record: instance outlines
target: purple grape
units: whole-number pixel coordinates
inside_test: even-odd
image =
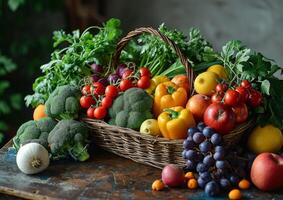
[[[211,137],[211,143],[215,145],[219,145],[221,143],[222,139],[221,135],[216,133],[214,133]]]
[[[185,160],[186,159],[185,154],[186,154],[186,150],[183,150],[182,152],[182,156]]]
[[[93,74],[92,76],[92,80],[93,82],[97,82],[101,77],[97,74]]]
[[[192,138],[193,138],[194,133],[198,132],[199,130],[197,128],[193,127],[194,128],[189,128],[188,131],[188,136]]]
[[[106,78],[102,78],[97,81],[101,83],[105,86],[105,87],[109,85],[109,83],[107,79]]]
[[[235,186],[238,185],[239,181],[240,181],[238,177],[234,175],[232,175],[232,177],[231,175],[229,179],[231,183],[231,184]]]
[[[185,139],[187,140],[184,140],[183,144],[183,148],[189,150],[189,149],[193,149],[195,145],[193,141],[189,139]]]
[[[219,160],[217,160],[215,166],[217,166],[215,167],[219,169],[223,169],[227,168],[227,161]]]
[[[204,141],[205,139],[204,135],[200,132],[196,132],[193,136],[193,141],[197,144],[198,144]]]
[[[94,74],[102,74],[103,72],[103,67],[101,65],[97,64],[96,65],[95,63],[91,65],[91,68]]]
[[[193,150],[188,150],[187,152],[186,150],[185,157],[185,158],[191,160],[195,160],[197,155],[197,153]]]
[[[216,146],[215,148],[215,152],[220,152],[225,153],[225,150],[223,146]]]
[[[110,84],[115,83],[121,78],[116,74],[110,74],[107,79],[107,80]]]
[[[206,127],[205,126],[204,122],[199,122],[197,126],[197,127],[200,131],[204,131],[202,130]]]
[[[208,166],[203,163],[198,163],[196,167],[196,171],[200,173],[203,172],[204,172],[208,170]]]
[[[205,164],[210,167],[210,166],[214,165],[215,161],[212,156],[213,155],[208,155],[204,157],[203,162]]]
[[[207,172],[200,173],[199,175],[203,180],[207,182],[212,180],[211,174],[210,173],[206,171]]]
[[[221,178],[219,182],[219,183],[222,189],[223,188],[224,190],[228,190],[231,186],[231,185],[228,179],[224,178]]]
[[[116,70],[116,74],[120,77],[122,77],[123,72],[126,67],[127,69],[127,65],[125,64],[119,64]]]
[[[198,177],[197,182],[198,182],[198,186],[203,189],[203,187],[204,189],[207,182],[200,177]]]
[[[215,152],[213,156],[214,159],[217,160],[217,161],[225,159],[224,158],[224,153],[220,151],[216,152]]]
[[[212,145],[209,141],[206,141],[202,142],[199,146],[199,148],[202,153],[206,153],[210,151],[212,149]]]
[[[205,127],[202,132],[205,137],[210,138],[214,133],[213,129],[209,127]]]
[[[215,181],[211,181],[207,183],[205,187],[205,193],[209,196],[213,196],[217,195],[220,191],[219,186]]]
[[[191,160],[187,160],[186,163],[188,170],[195,170],[196,164],[192,161]]]
[[[198,152],[195,154],[197,154],[195,158],[196,163],[197,162],[201,162],[202,161],[204,157],[202,153]]]

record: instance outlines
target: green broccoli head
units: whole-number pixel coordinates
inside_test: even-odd
[[[89,157],[89,155],[87,151],[87,146],[88,128],[86,127],[84,123],[80,122],[70,119],[64,119],[66,120],[61,120],[50,133],[48,137],[48,142],[50,146],[52,157],[55,159],[66,158],[70,156],[76,160],[83,161],[87,160]]]
[[[131,88],[114,100],[112,107],[109,110],[110,119],[109,122],[111,124],[129,128],[137,130],[138,129],[139,129],[143,121],[152,117],[151,111],[153,102],[152,98],[143,90],[138,88]]]
[[[57,122],[51,118],[47,117],[41,119],[37,121],[33,121],[33,120],[27,122],[21,125],[17,132],[16,136],[13,139],[14,146],[17,150],[19,149],[21,145],[32,142],[37,142],[41,144],[47,148],[48,144],[47,139],[50,132],[55,126]]]
[[[60,86],[55,89],[49,97],[45,104],[45,111],[47,115],[47,116],[58,119],[74,119],[78,118],[78,115],[80,107],[79,101],[80,95],[80,91],[77,87],[70,85],[63,85],[65,86]]]

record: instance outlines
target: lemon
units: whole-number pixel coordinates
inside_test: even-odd
[[[261,153],[266,152],[275,153],[279,151],[283,144],[283,137],[281,131],[277,128],[271,125],[267,125],[263,127],[258,126],[253,130],[248,139],[248,146],[251,151],[258,154]]]
[[[215,65],[213,65],[208,68],[207,71],[213,72],[218,75],[218,77],[222,79],[227,80],[228,77],[227,72],[224,66],[217,64]]]
[[[140,132],[143,134],[147,135],[160,136],[161,134],[158,124],[157,120],[155,119],[148,119],[146,120],[141,124],[140,128]]]
[[[217,84],[217,78],[218,78],[216,74],[212,72],[207,71],[202,73],[197,76],[194,82],[194,87],[196,92],[199,94],[210,96],[215,92],[215,88]]]

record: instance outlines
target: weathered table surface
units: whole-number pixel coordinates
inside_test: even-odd
[[[155,199],[186,199],[195,200],[226,199],[226,195],[215,198],[209,198],[201,191],[194,191],[184,188],[168,189],[164,191],[157,192],[151,191],[151,185],[152,181],[159,178],[161,171],[151,167],[136,163],[101,150],[94,151],[90,160],[86,162],[82,163],[67,161],[52,162],[48,169],[42,173],[37,175],[25,175],[18,170],[15,160],[15,151],[8,149],[9,143],[0,150],[0,194],[0,199],[20,199],[15,197],[31,199],[80,199],[84,200],[95,199],[123,199],[127,200],[134,199],[150,200]],[[248,199],[267,200],[272,199],[276,200],[283,199],[283,193],[263,193],[253,189],[248,191],[244,192],[244,199]],[[10,198],[6,196],[11,194]]]

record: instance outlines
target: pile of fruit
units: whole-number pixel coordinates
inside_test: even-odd
[[[224,45],[221,52],[215,51],[209,42],[205,40],[197,29],[191,29],[188,39],[182,32],[168,29],[163,23],[158,30],[176,43],[188,60],[196,75],[195,80],[189,80],[184,67],[171,47],[155,36],[143,33],[137,40],[132,40],[122,52],[118,66],[111,66],[111,58],[121,37],[120,20],[110,19],[95,36],[87,30],[81,34],[77,31],[71,35],[63,32],[55,32],[54,37],[56,49],[52,55],[51,61],[41,67],[43,75],[36,80],[33,86],[34,94],[26,97],[26,104],[35,107],[34,118],[20,127],[13,141],[16,149],[20,151],[27,144],[40,143],[43,147],[33,146],[41,152],[45,148],[44,157],[49,153],[52,159],[61,159],[72,158],[84,162],[89,156],[87,149],[88,144],[86,127],[78,120],[85,118],[104,121],[109,124],[132,129],[155,139],[160,136],[172,140],[183,140],[184,151],[182,155],[186,163],[184,171],[171,164],[162,170],[162,180],[155,181],[152,186],[152,190],[160,190],[166,186],[173,187],[186,185],[190,189],[202,188],[211,197],[223,191],[231,191],[228,198],[235,199],[241,198],[240,189],[247,189],[250,185],[249,178],[259,189],[267,191],[282,188],[282,175],[283,158],[273,153],[279,153],[283,144],[283,137],[281,131],[283,127],[283,115],[281,111],[283,103],[283,95],[281,91],[283,81],[275,77],[274,73],[280,69],[273,61],[247,48],[238,41],[233,40]],[[251,132],[245,134],[248,142],[233,146],[226,146],[223,138],[242,124],[254,120],[256,126]],[[57,46],[64,43],[63,50]],[[262,176],[261,171],[270,171]],[[29,160],[33,165],[38,162]],[[192,81],[194,87],[190,88]]]

